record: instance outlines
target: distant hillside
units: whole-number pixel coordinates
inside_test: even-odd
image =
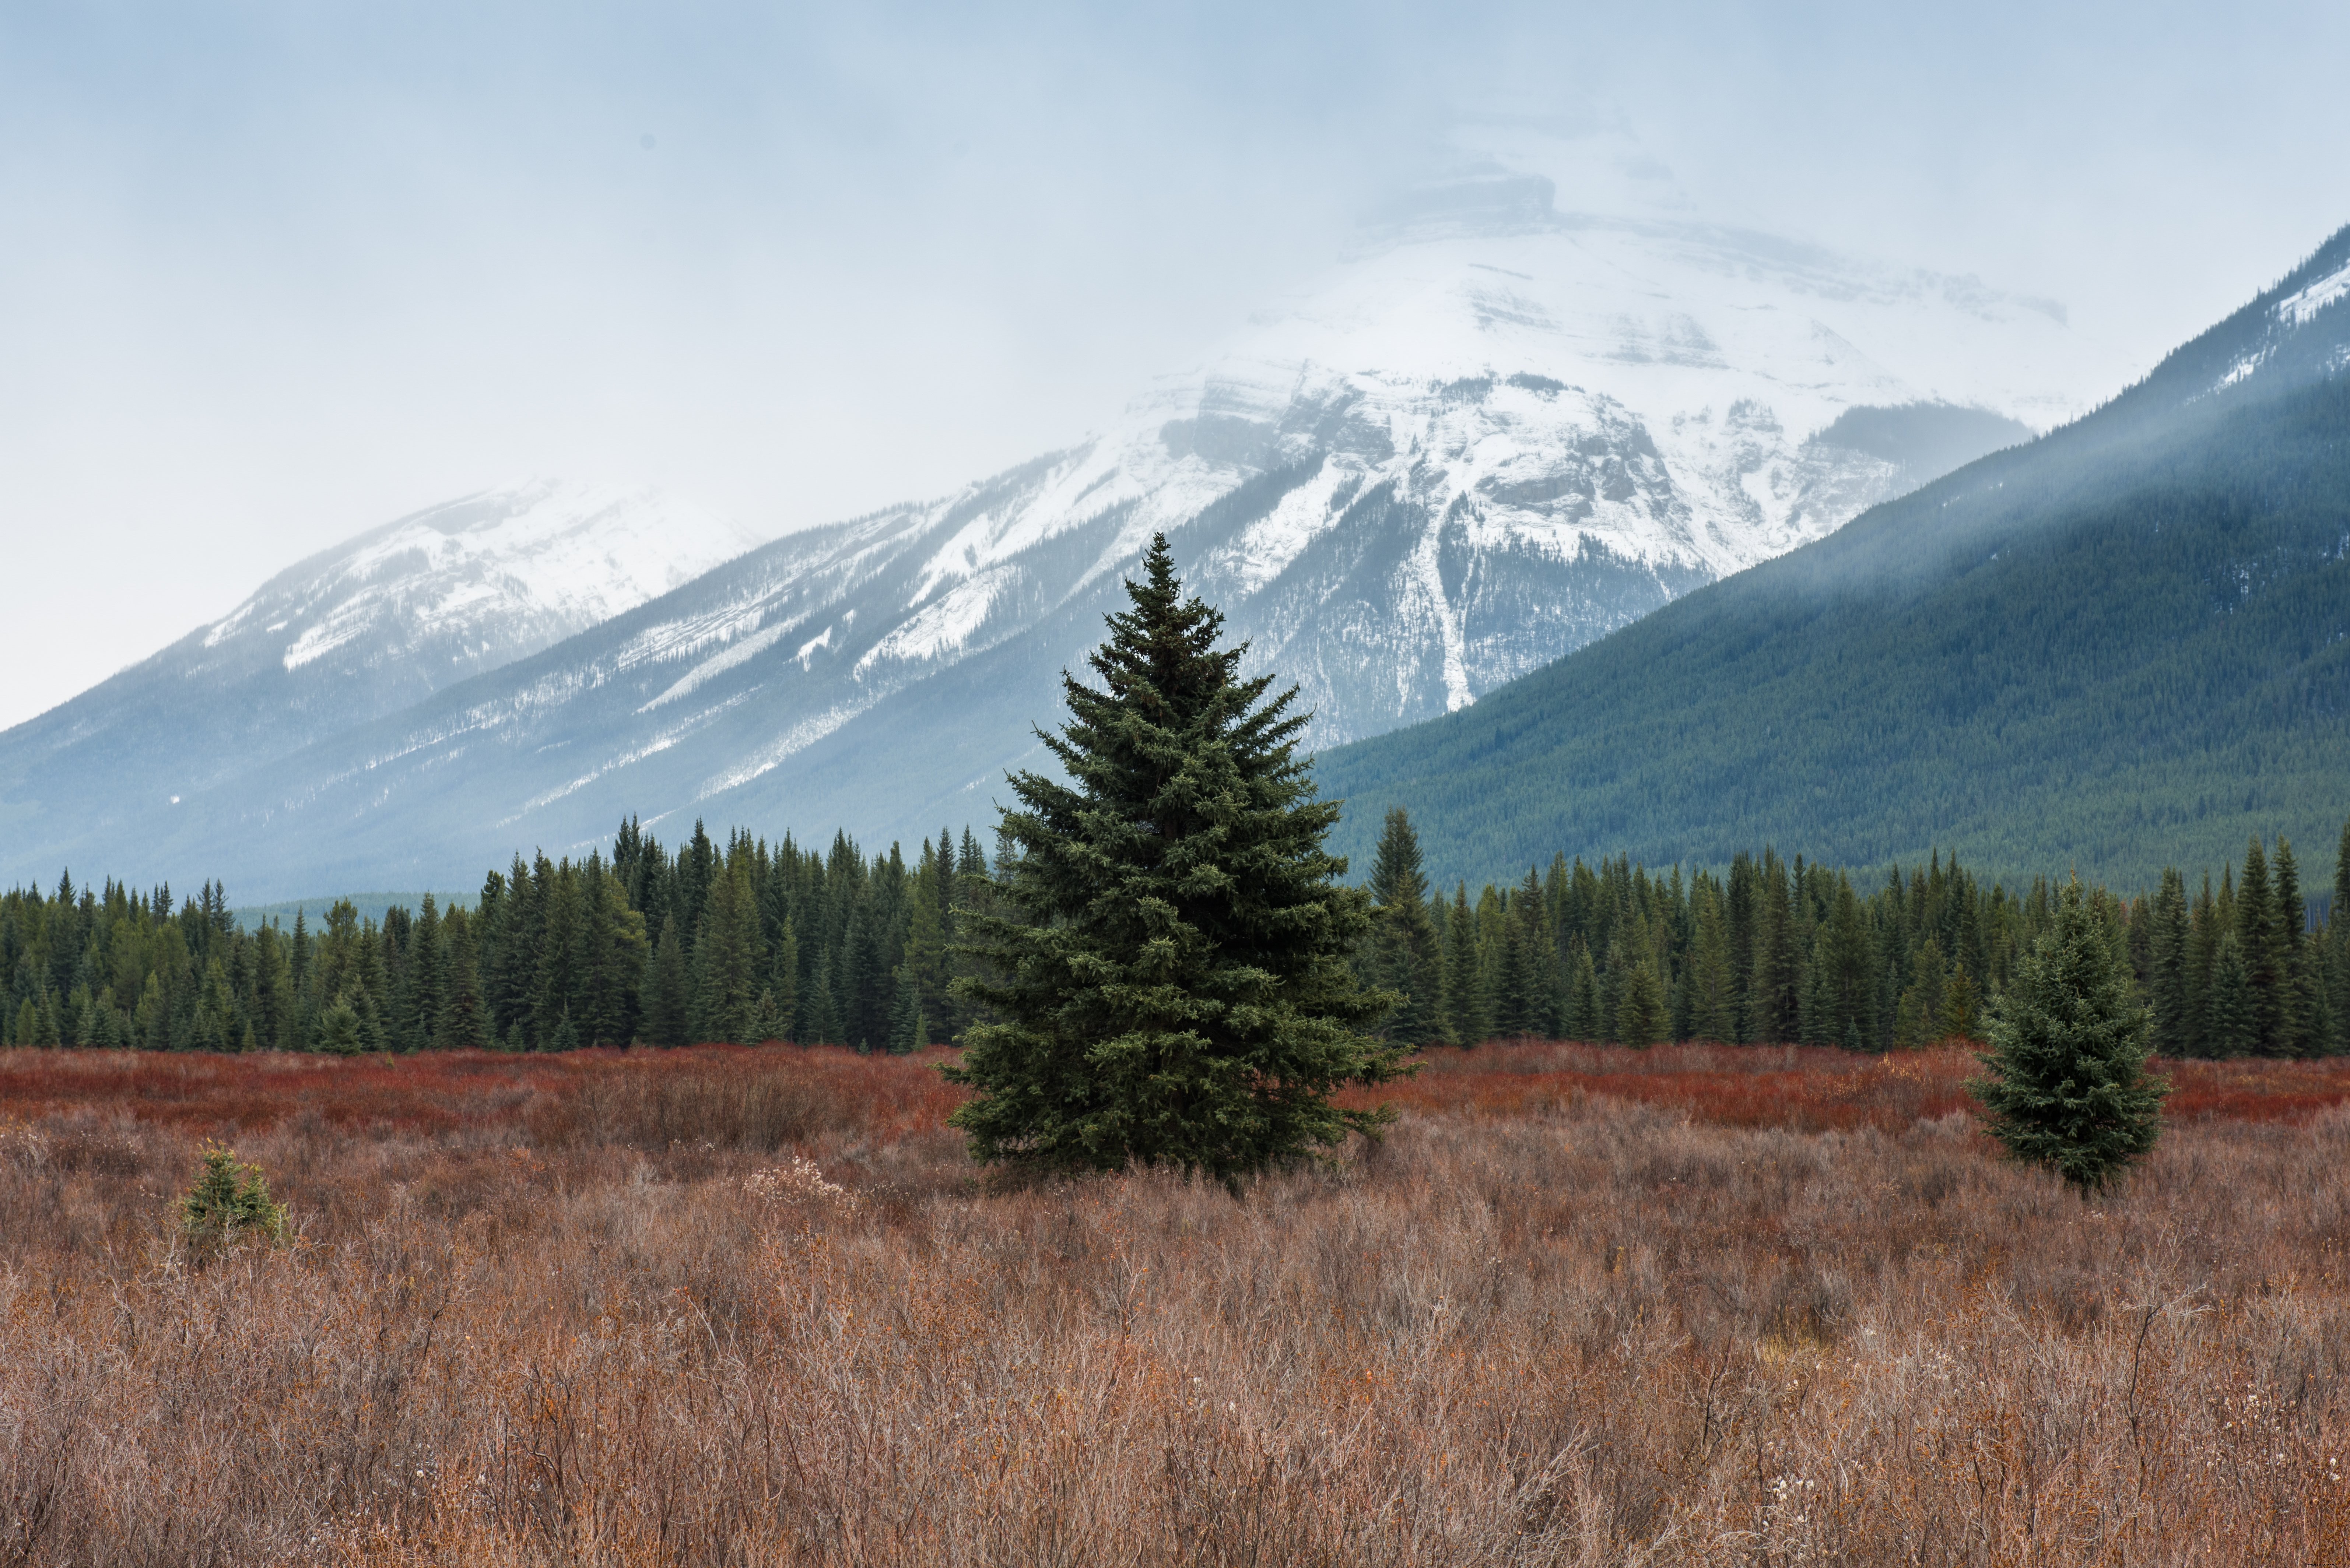
[[[1649,862],[1716,861],[1761,840],[1849,866],[1922,858],[1937,845],[1992,873],[2055,870],[2136,887],[2168,861],[2220,866],[2257,832],[2293,837],[2311,885],[2330,880],[2336,833],[2350,804],[2350,229],[2273,289],[2189,345],[2106,408],[2034,443],[1989,456],[1800,550],[1714,584],[1449,716],[1324,754],[1322,791],[1351,801],[1341,846],[1365,867],[1382,811],[1398,803],[1412,811],[1434,871],[1484,877],[1553,854],[1627,851]]]

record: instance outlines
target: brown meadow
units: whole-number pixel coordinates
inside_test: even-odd
[[[1385,1143],[1254,1185],[1243,1200],[1159,1173],[1041,1184],[982,1176],[941,1121],[955,1099],[926,1063],[791,1048],[373,1061],[0,1053],[0,1563],[2216,1563],[2348,1562],[2350,1072],[2326,1064],[2182,1066],[2164,1145],[2122,1190],[2088,1203],[1988,1150],[1963,1109],[1964,1055],[1523,1045],[1446,1054],[1393,1096],[1405,1113]],[[171,1211],[210,1137],[229,1137],[294,1210],[293,1244],[192,1254]]]

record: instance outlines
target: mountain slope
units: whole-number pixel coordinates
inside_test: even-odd
[[[1560,213],[1538,172],[1472,171],[1384,224],[1316,287],[1260,320],[1194,370],[1166,381],[1104,434],[941,498],[782,540],[575,637],[392,711],[365,706],[302,751],[180,793],[182,803],[9,847],[0,875],[53,875],[56,860],[235,877],[240,896],[444,883],[522,844],[560,850],[602,841],[623,813],[897,837],[987,816],[1004,768],[1031,759],[1030,726],[1057,712],[1059,670],[1078,664],[1149,533],[1165,528],[1190,578],[1225,608],[1253,662],[1299,680],[1323,746],[1449,712],[1710,581],[1827,533],[1864,508],[2082,405],[2108,372],[2047,304],[1659,215]]]
[[[740,527],[680,501],[637,489],[539,482],[477,494],[397,520],[287,568],[232,612],[56,709],[0,734],[0,828],[16,862],[86,857],[115,829],[317,742],[553,644],[691,579],[757,543]]]
[[[2314,886],[2350,802],[2350,230],[2344,230],[2279,286],[2178,351],[2110,406],[2027,447],[1999,453],[1865,515],[1832,537],[1715,585],[1451,716],[1324,755],[1322,788],[1350,799],[1347,846],[1362,855],[1388,804],[1412,810],[1433,864],[1447,876],[1492,876],[1557,850],[1715,862],[1765,842],[1856,867],[1954,847],[1981,868],[2143,881],[2164,861],[2223,862],[2255,831],[2293,836]]]

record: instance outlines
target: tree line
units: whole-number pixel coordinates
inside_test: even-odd
[[[339,902],[320,923],[238,925],[217,883],[174,906],[169,886],[17,888],[0,896],[0,1044],[347,1052],[784,1040],[899,1051],[959,1040],[984,1007],[953,987],[976,961],[959,950],[967,916],[999,913],[995,877],[972,830],[868,857],[843,833],[823,851],[733,831],[721,846],[700,826],[672,853],[631,819],[605,853],[551,861],[542,854],[488,875],[473,907],[389,907],[379,920]],[[1524,1035],[1614,1042],[1809,1043],[1878,1052],[1984,1034],[1986,1007],[2011,984],[2018,959],[2056,920],[2057,889],[2042,879],[2017,892],[1940,857],[1876,881],[1763,849],[1717,871],[1555,857],[1515,884],[1438,895],[1428,886],[1409,818],[1389,812],[1369,882],[1375,919],[1355,958],[1359,978],[1402,998],[1378,1033],[1408,1047]],[[2095,888],[2089,899],[2128,956],[2162,1055],[2315,1055],[2350,1051],[2350,833],[2346,826],[2328,919],[2312,920],[2291,845],[2254,840],[2215,886],[2167,870],[2155,892],[2130,899]]]
[[[1410,819],[1399,808],[1388,813],[1370,878],[1376,921],[1359,961],[1365,979],[1405,996],[1384,1030],[1404,1044],[1471,1044],[1495,1036],[1531,1035],[1644,1045],[1667,1041],[1823,1044],[1876,1052],[1984,1035],[1987,1004],[2010,986],[2019,960],[2057,920],[2060,890],[2043,877],[2017,893],[1935,853],[1926,866],[1889,869],[1878,884],[1765,849],[1735,857],[1726,870],[1653,873],[1622,857],[1592,866],[1559,855],[1513,886],[1431,893]],[[2345,825],[2327,919],[2314,920],[2289,842],[2251,841],[2241,868],[2224,867],[2216,893],[2207,875],[2191,899],[2180,872],[2167,869],[2155,894],[2127,899],[2098,888],[2085,897],[2128,961],[2154,1023],[2154,1049],[2168,1056],[2313,1055],[2350,1052],[2350,825]]]
[[[972,1013],[949,990],[964,962],[953,950],[957,920],[993,900],[987,860],[970,830],[923,843],[910,866],[899,846],[868,859],[845,834],[822,851],[733,832],[721,847],[700,824],[673,854],[631,819],[621,826],[609,856],[523,860],[487,875],[473,907],[388,907],[380,921],[339,901],[314,930],[303,914],[247,930],[232,919],[223,888],[211,882],[174,909],[168,884],[145,891],[114,882],[77,888],[68,873],[52,894],[20,888],[0,896],[0,1044],[359,1053],[440,1049],[564,1050],[582,1045],[785,1040],[906,1051],[958,1036]]]

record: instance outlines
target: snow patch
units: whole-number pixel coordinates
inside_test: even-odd
[[[2350,293],[2350,265],[2303,287],[2278,303],[2274,309],[2275,316],[2282,324],[2297,327],[2304,325],[2319,312]]]
[[[806,619],[803,614],[757,632],[693,667],[667,689],[635,711],[641,714],[681,698],[716,676],[742,665],[771,647]]]
[[[962,582],[887,635],[858,659],[854,669],[860,677],[878,662],[886,659],[917,663],[962,650],[984,622],[1008,572],[999,567]]]
[[[841,727],[868,705],[864,703],[838,705],[802,721],[728,770],[708,780],[694,798],[702,800],[747,782],[775,768],[790,755],[812,744]]]

